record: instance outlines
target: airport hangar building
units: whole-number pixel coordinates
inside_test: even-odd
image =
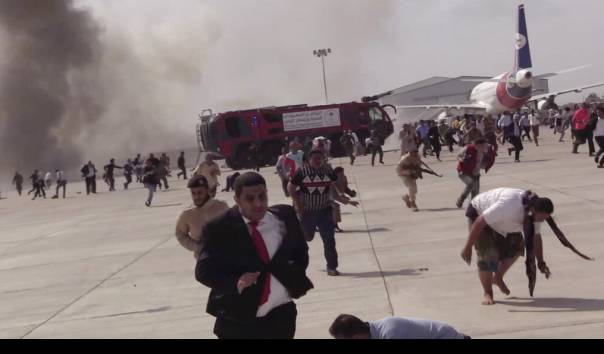
[[[482,79],[486,80],[493,78],[485,76],[469,76],[449,77],[435,76],[430,78],[397,88],[377,96],[384,96],[379,99],[380,104],[384,105],[389,104],[395,106],[439,105],[455,103],[463,104],[469,102],[470,94],[473,88],[481,82],[473,81],[463,81],[469,79],[473,80]],[[398,108],[395,116],[391,110],[388,110],[393,120],[395,131],[393,135],[386,143],[385,149],[398,149],[398,133],[404,123],[417,121],[421,119],[434,119],[444,110],[438,109],[426,110],[422,108],[410,108],[402,109]],[[549,92],[548,79],[535,79],[533,84],[534,94],[540,94]],[[456,114],[464,112],[451,112]]]

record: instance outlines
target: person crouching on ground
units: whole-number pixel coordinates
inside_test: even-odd
[[[524,256],[525,242],[523,233],[532,222],[532,237],[536,256],[539,263],[539,269],[549,277],[549,270],[546,266],[543,257],[543,250],[541,238],[541,226],[543,221],[550,217],[554,210],[553,202],[547,198],[537,198],[532,203],[528,203],[530,192],[525,190],[508,188],[498,188],[480,194],[472,200],[466,211],[470,231],[466,244],[462,251],[461,256],[466,263],[470,264],[472,255],[472,247],[475,247],[477,254],[478,275],[484,291],[483,305],[494,305],[494,300],[492,287],[494,283],[504,294],[509,295],[510,291],[503,280],[504,275],[520,256]]]
[[[353,315],[341,314],[334,321],[329,329],[329,333],[336,339],[470,339],[470,337],[459,332],[450,325],[437,321],[415,318],[387,317],[380,320],[366,322]]]

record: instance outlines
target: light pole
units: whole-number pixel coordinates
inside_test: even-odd
[[[331,54],[331,50],[332,49],[328,48],[326,49],[322,49],[314,50],[312,54],[320,58],[321,58],[322,64],[323,75],[324,83],[325,101],[327,105],[328,103],[328,97],[326,80],[325,67],[325,57]]]

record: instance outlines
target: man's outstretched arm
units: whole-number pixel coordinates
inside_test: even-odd
[[[464,261],[470,265],[472,253],[472,247],[477,241],[480,236],[482,231],[487,225],[486,221],[483,216],[479,216],[474,222],[471,227],[469,236],[465,246],[462,251],[461,256]]]
[[[541,272],[548,278],[552,275],[544,260],[543,245],[542,238],[540,233],[535,233],[533,240],[534,252],[538,263],[538,267]]]

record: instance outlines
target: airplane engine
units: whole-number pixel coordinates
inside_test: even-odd
[[[530,87],[532,84],[533,79],[533,75],[531,71],[526,69],[524,69],[517,72],[515,77],[517,86],[523,88]]]
[[[555,96],[550,96],[549,98],[542,100],[538,101],[537,104],[537,109],[540,110],[559,109],[559,107],[555,102]]]

